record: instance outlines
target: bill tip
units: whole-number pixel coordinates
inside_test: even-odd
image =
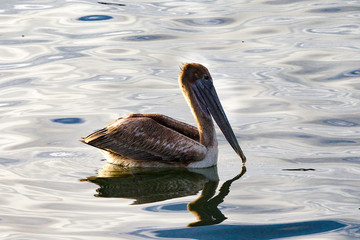
[[[239,154],[239,155],[241,159],[243,164],[245,164],[247,159],[246,158],[244,154]]]

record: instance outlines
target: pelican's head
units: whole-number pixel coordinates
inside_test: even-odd
[[[185,95],[186,95],[190,102],[194,100],[196,101],[196,105],[198,105],[201,112],[206,116],[210,117],[212,116],[221,130],[227,140],[235,151],[241,158],[245,164],[246,158],[242,151],[240,147],[233,131],[226,116],[214,87],[212,78],[207,68],[200,64],[194,63],[188,63],[183,65],[182,70],[180,74],[179,81]]]

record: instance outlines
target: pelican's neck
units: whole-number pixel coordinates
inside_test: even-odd
[[[204,113],[195,98],[194,94],[191,92],[184,93],[184,94],[189,104],[196,121],[198,130],[199,132],[200,139],[200,143],[207,147],[207,148],[212,147],[216,147],[217,145],[217,139],[213,121],[211,116],[208,114]]]

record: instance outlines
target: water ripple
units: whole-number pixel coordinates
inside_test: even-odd
[[[194,228],[164,229],[154,230],[156,229],[144,229],[133,232],[130,234],[140,237],[150,237],[152,234],[159,238],[169,238],[173,239],[178,238],[205,239],[214,239],[225,238],[229,239],[241,236],[247,239],[267,239],[304,236],[312,234],[316,234],[345,228],[347,225],[339,222],[328,220],[320,220],[316,221],[300,222],[294,223],[274,224],[253,226],[243,225],[230,225],[224,224],[215,226],[211,228],[200,228],[202,229]]]
[[[214,26],[231,24],[231,23],[235,22],[235,20],[230,18],[195,18],[191,19],[177,19],[176,21],[184,24],[190,26],[201,26],[199,27],[206,26]]]
[[[144,208],[145,211],[156,212],[166,212],[170,211],[178,212],[180,211],[185,212],[189,211],[187,209],[187,204],[189,203],[178,203],[174,204],[167,204],[155,206],[147,207]]]
[[[43,44],[51,42],[50,40],[36,40],[20,39],[22,40],[17,39],[14,39],[10,40],[0,40],[0,45],[14,45],[31,44]]]
[[[0,165],[6,165],[4,166],[9,165],[16,164],[22,161],[19,160],[17,159],[4,158],[0,158]]]
[[[25,85],[35,80],[36,79],[29,78],[25,78],[23,79],[15,79],[8,81],[0,83],[0,88],[11,87],[18,85]]]
[[[58,118],[56,119],[51,119],[52,123],[53,122],[64,124],[80,124],[85,122],[85,120],[80,118]]]
[[[309,10],[309,12],[316,13],[331,13],[348,12],[358,12],[360,11],[360,7],[352,6],[345,7],[345,6],[343,7],[336,7],[318,8]]]
[[[154,34],[150,35],[150,34],[148,35],[140,35],[124,37],[121,39],[128,41],[151,41],[166,40],[175,39],[176,37],[171,35],[161,34]]]
[[[352,127],[359,126],[360,124],[360,122],[356,123],[357,122],[341,119],[325,119],[327,120],[323,120],[322,122],[329,125],[343,127]]]
[[[99,21],[108,20],[113,18],[112,16],[104,15],[87,15],[89,16],[84,16],[77,19],[80,21]]]
[[[74,58],[78,58],[86,56],[87,55],[79,53],[75,53],[71,52],[73,53],[63,53],[47,55],[32,59],[26,62],[7,64],[0,64],[0,70],[5,70],[16,69],[34,66],[41,65],[45,63],[53,62],[68,59]]]
[[[318,28],[312,28],[306,29],[306,32],[318,34],[335,34],[344,36],[345,35],[351,35],[358,36],[360,33],[360,29],[359,25],[341,25],[339,26],[330,27]]]
[[[355,1],[303,1],[297,0],[237,1],[142,1],[126,2],[126,7],[116,1],[83,1],[45,0],[40,2],[15,0],[2,2],[0,37],[0,145],[1,237],[12,239],[77,239],[185,237],[203,239],[245,236],[262,239],[285,237],[304,238],[358,238],[360,156],[359,143],[360,128],[359,43],[359,4]],[[183,228],[194,218],[186,210],[186,204],[195,198],[185,197],[165,200],[162,204],[130,205],[130,200],[115,198],[102,199],[93,197],[98,186],[78,181],[86,176],[93,176],[102,165],[102,156],[97,150],[80,143],[78,139],[122,116],[135,112],[158,112],[192,124],[196,124],[178,86],[179,66],[186,62],[200,62],[209,68],[219,95],[232,126],[248,158],[248,173],[241,183],[234,183],[226,202],[221,209],[228,219],[220,225],[197,228]],[[219,130],[219,168],[221,180],[227,179],[239,169],[239,160]],[[120,178],[119,183],[118,194],[124,185]]]

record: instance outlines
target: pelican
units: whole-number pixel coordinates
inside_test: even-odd
[[[132,114],[127,117],[118,119],[102,129],[95,132],[86,137],[81,139],[81,141],[92,146],[99,148],[103,153],[109,162],[127,167],[173,167],[204,168],[213,166],[217,164],[218,146],[214,124],[212,118],[214,119],[229,143],[245,164],[246,158],[241,149],[223,109],[214,87],[212,78],[207,68],[200,64],[196,63],[188,63],[183,65],[179,77],[179,84],[196,120],[197,128],[193,126],[161,114],[149,113],[143,113]]]

